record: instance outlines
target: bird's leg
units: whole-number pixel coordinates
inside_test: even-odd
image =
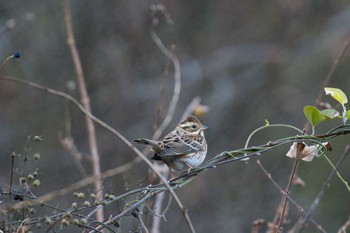
[[[172,170],[169,164],[167,163],[165,163],[169,169],[170,179],[172,179],[176,178],[176,177],[172,171]]]
[[[187,167],[188,165],[187,175],[189,175],[191,170],[193,167],[189,165],[186,163]]]

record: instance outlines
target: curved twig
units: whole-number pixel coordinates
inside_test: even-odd
[[[311,213],[315,210],[326,191],[328,189],[331,182],[335,175],[337,170],[343,162],[346,157],[350,154],[350,145],[346,146],[345,150],[335,166],[335,167],[329,175],[327,179],[322,186],[321,190],[319,192],[312,203],[310,207],[307,211],[303,218],[302,217],[301,221],[298,221],[297,224],[301,224],[299,232],[303,232],[302,231],[311,215]]]
[[[155,32],[154,29],[155,27],[158,23],[158,19],[154,17],[153,16],[152,23],[152,24],[150,32],[152,38],[158,47],[166,57],[168,57],[172,62],[174,66],[174,74],[175,82],[173,94],[166,116],[161,124],[155,132],[152,138],[154,139],[158,139],[161,135],[161,134],[164,130],[169,124],[173,117],[180,94],[181,88],[181,77],[180,64],[178,59],[176,55],[169,50],[163,43]],[[158,12],[158,8],[155,7],[153,10]]]

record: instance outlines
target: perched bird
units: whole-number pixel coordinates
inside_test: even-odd
[[[150,146],[154,154],[151,159],[163,161],[169,168],[171,173],[173,169],[174,170],[182,170],[186,165],[189,169],[198,167],[204,160],[206,156],[207,152],[207,144],[204,136],[204,132],[208,127],[202,125],[200,121],[194,116],[190,115],[185,118],[174,130],[167,135],[160,141],[151,140],[142,138],[140,139],[133,140],[133,142]]]

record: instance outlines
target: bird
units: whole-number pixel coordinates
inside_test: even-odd
[[[204,132],[208,127],[204,125],[193,115],[188,115],[181,123],[177,125],[175,129],[159,141],[142,138],[133,140],[134,143],[142,144],[151,147],[151,149],[154,153],[151,159],[164,162],[169,168],[171,174],[173,175],[172,171],[179,171],[187,167],[189,173],[192,168],[200,166],[204,160],[205,160],[208,148],[204,133]]]

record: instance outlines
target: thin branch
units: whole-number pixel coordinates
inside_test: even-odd
[[[284,219],[284,216],[286,209],[288,198],[290,191],[293,180],[295,174],[300,160],[299,159],[295,159],[292,170],[290,177],[289,182],[287,186],[286,191],[283,193],[284,197],[284,202],[282,211],[281,215],[279,219],[278,225],[276,225],[275,232],[277,233],[283,230],[282,229],[281,227]],[[298,151],[298,155],[300,153],[299,149]]]
[[[336,172],[347,156],[349,156],[350,152],[350,145],[346,146],[345,150],[340,158],[337,163],[335,167],[329,175],[327,179],[324,183],[319,192],[315,198],[313,202],[308,210],[304,216],[301,220],[302,221],[298,221],[297,224],[301,224],[299,232],[302,232],[303,228],[304,230],[305,225],[309,218],[316,208],[320,202],[321,199],[324,195],[329,187],[332,180],[336,174]]]
[[[7,20],[5,25],[6,26],[1,29],[0,30],[0,35],[1,35],[13,29],[16,25],[16,20],[12,18],[12,19]]]
[[[154,28],[158,24],[158,20],[154,15],[159,9],[162,5],[156,5],[151,8],[153,13],[152,26],[150,32],[152,38],[163,54],[171,60],[174,66],[174,74],[175,82],[173,94],[166,116],[161,124],[155,132],[152,138],[154,139],[158,139],[161,135],[161,134],[164,130],[169,124],[173,117],[180,94],[181,88],[181,77],[180,64],[178,59],[176,55],[167,48],[166,47],[158,36],[155,32]],[[164,12],[164,7],[160,9],[163,9],[161,12]]]
[[[334,74],[336,69],[343,58],[346,52],[350,45],[350,36],[345,42],[342,49],[336,58],[333,62],[333,64],[324,81],[323,82],[322,87],[315,102],[316,105],[320,103],[321,101],[322,96],[324,95],[324,91],[323,88],[329,85],[330,81]]]
[[[273,178],[272,176],[261,163],[260,160],[258,160],[256,161],[259,167],[267,177],[272,183],[282,194],[286,192],[278,185],[278,184]],[[297,204],[295,200],[293,199],[288,195],[286,195],[286,196],[290,202],[291,203],[302,213],[305,215],[305,210],[301,206]],[[321,232],[326,233],[326,232],[322,227],[322,226],[315,221],[311,216],[310,219],[310,220],[313,225]]]
[[[11,206],[12,196],[11,198],[12,190],[13,182],[14,166],[14,162],[16,155],[14,152],[11,155],[11,170],[10,179],[9,196],[9,205]],[[11,220],[11,208],[9,210],[9,223]]]
[[[91,112],[90,102],[86,86],[85,81],[84,75],[79,54],[75,42],[71,16],[71,11],[69,3],[69,0],[63,0],[64,16],[67,34],[67,43],[71,53],[73,59],[76,75],[79,90],[81,98],[81,102],[87,112]],[[89,116],[85,115],[85,118],[87,129],[89,145],[89,149],[91,154],[91,158],[93,169],[93,173],[96,178],[94,182],[94,186],[96,194],[96,200],[101,200],[103,196],[102,181],[100,177],[101,173],[100,160],[98,150],[95,128],[92,120]],[[100,208],[96,214],[96,220],[102,222],[104,218],[103,208]]]
[[[346,221],[340,229],[339,229],[337,233],[347,233],[350,228],[350,215],[347,221],[347,223]]]
[[[58,196],[63,196],[71,193],[76,190],[93,183],[96,178],[95,176],[89,176],[64,188],[54,191],[53,191],[42,196],[38,197],[39,200],[45,202],[49,201],[57,197]],[[139,161],[132,160],[132,161],[123,165],[106,171],[102,173],[101,174],[101,179],[105,179],[125,172],[134,166]]]

